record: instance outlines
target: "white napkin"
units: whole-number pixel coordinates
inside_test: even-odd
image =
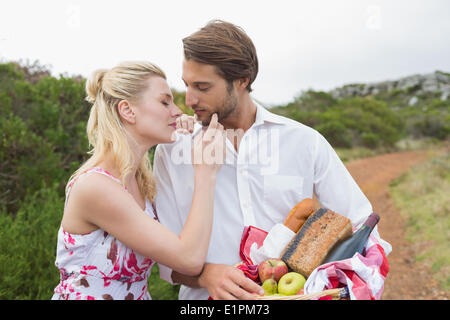
[[[283,224],[275,224],[271,229],[267,235],[264,241],[262,246],[258,248],[257,243],[253,243],[250,248],[250,258],[254,264],[259,264],[265,260],[269,258],[279,258],[282,252],[287,245],[295,235],[295,233]]]

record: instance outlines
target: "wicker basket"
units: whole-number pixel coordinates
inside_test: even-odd
[[[315,293],[303,295],[278,296],[273,295],[263,296],[258,296],[257,299],[260,300],[309,300],[326,296],[331,296],[333,300],[339,300],[348,298],[349,294],[348,287],[344,287],[342,288],[330,289],[322,291]]]

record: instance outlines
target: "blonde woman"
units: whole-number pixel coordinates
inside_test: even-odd
[[[151,299],[147,289],[148,276],[154,262],[158,262],[184,274],[197,275],[201,272],[208,248],[213,219],[213,203],[216,175],[222,164],[212,160],[193,164],[195,173],[195,189],[188,218],[181,233],[177,235],[159,223],[153,202],[156,190],[147,151],[155,144],[173,142],[176,120],[182,114],[175,104],[164,73],[156,66],[147,62],[125,62],[109,70],[96,70],[86,84],[87,100],[93,103],[87,126],[89,141],[92,146],[91,156],[72,176],[67,185],[64,212],[58,235],[56,265],[60,271],[60,282],[54,291],[53,299]],[[223,128],[215,116],[204,133],[196,136],[193,143],[193,154],[208,150],[223,150],[224,142]]]

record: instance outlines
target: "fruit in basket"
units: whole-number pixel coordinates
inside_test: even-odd
[[[303,287],[306,281],[306,279],[300,274],[296,272],[289,272],[282,276],[278,283],[278,291],[280,294],[289,295],[294,295],[298,293]]]
[[[277,283],[281,277],[287,273],[288,273],[288,268],[285,262],[280,259],[276,258],[269,258],[271,259],[267,259],[259,264],[258,268],[258,272],[261,283],[268,279],[274,279]]]
[[[267,279],[263,282],[262,287],[264,291],[264,295],[273,295],[277,293],[277,282],[273,279],[269,278],[271,279]]]

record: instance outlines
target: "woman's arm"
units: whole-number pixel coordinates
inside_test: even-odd
[[[71,192],[71,200],[76,211],[82,213],[82,219],[104,230],[138,253],[170,267],[176,271],[195,276],[201,272],[208,247],[213,218],[212,210],[215,178],[211,177],[197,180],[194,189],[194,195],[190,212],[182,232],[177,235],[145,213],[139,206],[131,195],[125,191],[121,185],[112,181],[108,177],[94,173],[89,173],[74,185]]]
[[[209,244],[213,219],[213,210],[216,175],[222,164],[214,161],[220,154],[213,155],[209,152],[210,160],[202,157],[203,161],[197,162],[194,166],[195,177],[194,182],[194,193],[190,211],[181,233],[177,235],[145,214],[130,194],[124,191],[120,184],[112,183],[110,179],[105,176],[92,173],[88,174],[74,185],[71,192],[71,198],[77,205],[76,211],[81,213],[81,218],[87,222],[95,225],[111,234],[123,243],[135,251],[179,272],[190,275],[196,275],[200,273],[203,267]],[[217,121],[217,116],[215,115],[208,128],[202,135],[198,135],[194,142],[193,152],[204,156],[204,150],[214,150],[218,153],[223,152],[225,147],[223,128]]]

